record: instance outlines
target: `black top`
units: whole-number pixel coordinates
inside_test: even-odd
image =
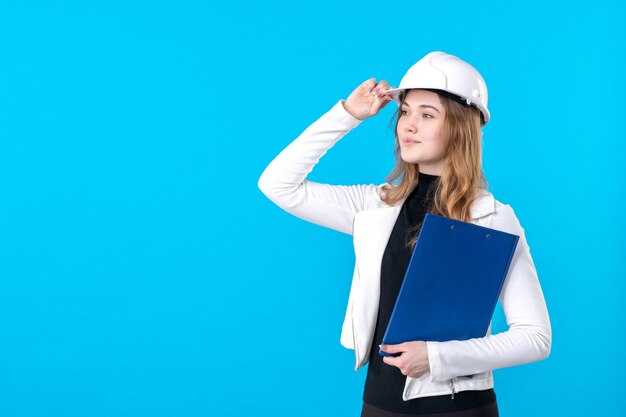
[[[381,281],[380,302],[376,327],[373,339],[363,397],[364,402],[385,410],[398,413],[433,413],[460,410],[480,406],[496,400],[494,389],[475,391],[469,390],[456,392],[453,400],[451,394],[417,398],[405,401],[402,397],[407,377],[396,367],[383,362],[383,358],[378,352],[378,347],[381,343],[390,318],[412,254],[411,249],[406,245],[415,232],[408,230],[422,222],[431,203],[440,177],[419,172],[418,184],[404,202],[387,244],[381,263]]]

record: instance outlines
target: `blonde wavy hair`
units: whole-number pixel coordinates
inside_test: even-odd
[[[446,144],[446,163],[427,211],[450,218],[466,222],[470,221],[470,206],[487,184],[482,167],[482,133],[481,129],[484,124],[480,111],[474,106],[465,106],[458,102],[443,95],[436,94],[445,110],[445,117],[441,134]],[[387,184],[382,187],[383,192],[381,198],[387,205],[394,205],[407,196],[418,184],[419,164],[408,163],[402,160],[397,129],[401,106],[399,106],[389,122],[390,126],[395,120],[394,133],[395,138],[394,151],[396,162],[393,170],[386,178]],[[421,223],[410,229],[407,245],[412,251],[417,240],[417,236],[421,227]],[[400,95],[401,103],[404,103],[408,90],[404,90]],[[395,186],[392,182],[399,178],[400,182]]]

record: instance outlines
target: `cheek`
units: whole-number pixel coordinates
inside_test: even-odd
[[[438,155],[442,156],[442,157],[446,155],[447,151],[447,148],[444,141],[443,140],[439,140],[437,144],[437,151]]]
[[[442,131],[441,126],[432,126],[432,129],[429,130],[429,136],[433,142],[434,143],[436,143],[438,147],[444,147],[445,143],[444,137]]]

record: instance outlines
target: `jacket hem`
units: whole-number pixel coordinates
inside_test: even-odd
[[[451,395],[451,391],[445,390],[446,391],[425,392],[409,393],[403,394],[403,400],[406,401],[417,398],[427,397],[441,395]],[[494,387],[493,383],[488,381],[482,382],[478,382],[474,381],[472,386],[467,386],[462,389],[456,389],[454,394],[458,394],[459,392],[471,390],[479,390],[490,389]],[[458,381],[455,382],[458,384]]]

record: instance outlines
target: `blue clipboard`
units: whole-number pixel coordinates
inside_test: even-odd
[[[427,213],[425,217],[388,325],[383,340],[383,344],[396,344],[414,340],[431,341],[465,340],[485,336],[520,236],[474,224]],[[379,349],[380,356],[398,356],[400,353],[390,354]]]

